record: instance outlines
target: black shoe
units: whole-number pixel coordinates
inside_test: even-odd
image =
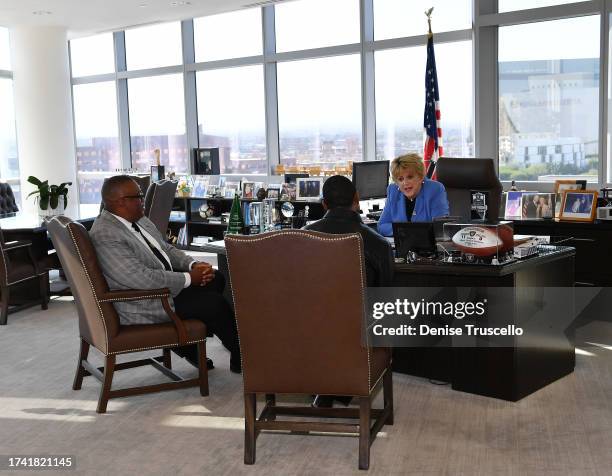
[[[333,407],[334,397],[329,395],[316,395],[311,405],[312,407],[319,408],[331,408]]]
[[[200,368],[197,360],[193,360],[192,356],[188,356],[184,358],[192,365],[196,368]],[[206,359],[207,365],[207,369],[210,370],[215,369],[213,361],[209,358]]]

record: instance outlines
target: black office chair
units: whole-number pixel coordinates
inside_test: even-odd
[[[165,236],[168,228],[169,219],[173,204],[178,181],[161,180],[161,181],[151,183],[146,192],[145,199],[145,215],[154,223],[161,234]]]
[[[488,192],[488,199],[486,217],[487,221],[498,221],[502,194],[502,186],[496,174],[494,163],[492,159],[460,158],[440,158],[437,163],[436,170],[438,181],[445,186],[449,201],[450,215],[469,219],[471,215],[471,191],[477,191]]]

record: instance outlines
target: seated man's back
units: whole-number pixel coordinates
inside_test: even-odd
[[[359,199],[355,187],[349,179],[343,176],[333,176],[326,181],[323,188],[323,206],[327,211],[323,218],[305,227],[304,229],[334,234],[353,233],[359,233],[362,237],[364,245],[364,254],[368,286],[390,286],[392,282],[394,260],[391,246],[386,239],[370,228],[364,225],[357,211],[359,207]]]

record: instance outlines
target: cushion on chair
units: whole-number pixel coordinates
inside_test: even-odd
[[[15,198],[12,190],[10,185],[6,183],[0,183],[0,215],[8,214],[17,212],[19,210],[16,204]]]
[[[176,328],[172,322],[167,323],[120,326],[119,332],[109,343],[109,349],[108,354],[114,354],[126,352],[159,348],[178,344],[178,339]],[[205,340],[206,334],[206,327],[201,321],[195,320],[184,320],[189,343],[201,342]]]

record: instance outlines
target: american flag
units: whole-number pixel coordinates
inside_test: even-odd
[[[435,168],[435,162],[438,158],[443,156],[442,140],[442,131],[440,123],[440,105],[438,84],[433,41],[433,36],[431,33],[428,38],[427,47],[427,59],[425,83],[425,93],[426,91],[424,114],[424,126],[426,135],[424,149],[424,161],[426,171],[429,171],[429,164],[432,160]]]

